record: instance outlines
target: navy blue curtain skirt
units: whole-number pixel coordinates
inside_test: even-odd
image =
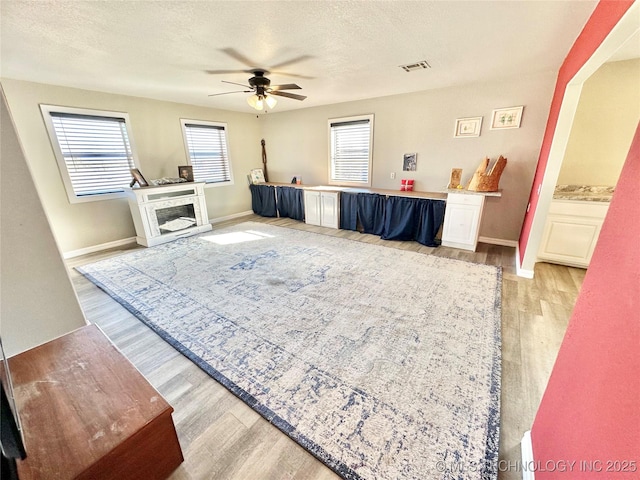
[[[444,220],[445,200],[437,200],[392,196],[386,197],[382,195],[363,193],[345,193],[341,194],[341,209],[340,228],[356,231],[359,222],[363,232],[378,235],[387,240],[414,240],[424,245],[434,247],[440,244],[435,238]]]
[[[250,188],[252,196],[252,209],[255,214],[267,217],[277,217],[276,206],[275,187],[267,185],[259,185],[251,184]]]
[[[340,228],[355,231],[361,226],[364,233],[379,235],[386,240],[414,240],[426,246],[435,247],[440,243],[435,238],[444,220],[445,200],[436,200],[383,195],[366,193],[352,193],[342,192],[340,202]],[[252,207],[255,214],[268,217],[287,217],[304,221],[304,193],[302,189],[291,187],[260,185],[250,185],[252,196]]]
[[[304,191],[301,189],[293,187],[287,187],[279,186],[276,187],[277,195],[277,208],[280,217],[286,217],[302,221],[304,220]]]

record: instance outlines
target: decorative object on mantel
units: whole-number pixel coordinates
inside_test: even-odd
[[[496,161],[491,169],[487,172],[490,160],[488,157],[484,159],[474,173],[472,178],[467,186],[467,190],[485,192],[495,192],[499,190],[498,186],[501,175],[505,167],[506,167],[507,159],[501,155]]]
[[[501,272],[500,268],[390,248],[260,223],[243,223],[198,237],[186,238],[148,250],[136,250],[77,269],[192,361],[345,479],[443,479],[433,466],[446,457],[477,467],[463,476],[468,480],[497,478],[500,407],[500,344]],[[422,286],[398,293],[398,286],[409,284]],[[345,295],[345,279],[349,279],[349,295]],[[260,241],[228,242],[238,238]]]
[[[462,188],[461,183],[462,169],[458,168],[453,168],[451,172],[450,180],[449,184],[447,188],[451,189]]]
[[[192,165],[185,165],[183,166],[178,166],[178,169],[179,177],[183,179],[188,182],[194,182],[193,167]]]
[[[471,117],[456,119],[454,138],[476,137],[480,137],[481,128],[483,117],[482,116],[478,117]]]
[[[144,187],[149,186],[149,184],[146,180],[141,173],[139,169],[135,168],[134,168],[130,170],[133,178],[132,182],[131,180],[129,187],[133,187],[137,182],[140,187]]]
[[[150,180],[150,185],[155,186],[167,185],[174,184],[183,183],[187,182],[187,180],[183,178],[169,177],[163,177],[159,179]]]
[[[265,182],[268,182],[267,160],[266,148],[266,144],[264,139],[261,140],[262,152],[262,156],[263,170]]]
[[[491,130],[502,129],[520,128],[523,111],[524,106],[519,106],[515,107],[511,107],[493,110]]]
[[[252,169],[250,174],[251,176],[251,183],[254,184],[265,183],[265,177],[262,169]]]
[[[401,186],[400,190],[403,191],[413,191],[414,185],[414,180],[412,179],[402,179],[401,182]]]
[[[293,177],[291,181],[291,184],[295,184],[299,185],[302,184],[302,180],[300,175],[297,175]]]
[[[408,154],[404,154],[403,161],[403,171],[416,171],[417,169],[417,153],[410,153]]]

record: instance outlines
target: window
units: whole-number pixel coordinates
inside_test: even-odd
[[[229,157],[226,133],[226,124],[210,122],[185,120],[181,118],[181,123],[183,132],[188,161],[193,167],[194,180],[210,184],[221,184],[228,185],[233,183]]]
[[[329,184],[360,185],[371,186],[372,147],[373,114],[360,116],[336,119],[329,119],[330,153]]]
[[[130,168],[135,168],[137,163],[129,129],[129,119],[127,113],[99,111],[55,106],[41,105],[41,109],[66,190],[71,203],[120,197],[131,180]]]

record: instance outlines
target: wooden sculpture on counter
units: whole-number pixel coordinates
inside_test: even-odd
[[[467,186],[467,190],[483,192],[495,192],[499,190],[498,186],[500,178],[508,160],[501,155],[487,174],[487,170],[490,160],[488,157],[484,159],[474,173],[472,178]]]

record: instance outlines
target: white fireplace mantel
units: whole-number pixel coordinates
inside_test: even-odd
[[[126,190],[127,195],[137,235],[136,240],[138,244],[149,247],[211,230],[212,226],[208,221],[208,217],[204,192],[204,182],[187,182],[183,183],[136,188],[130,188]]]

